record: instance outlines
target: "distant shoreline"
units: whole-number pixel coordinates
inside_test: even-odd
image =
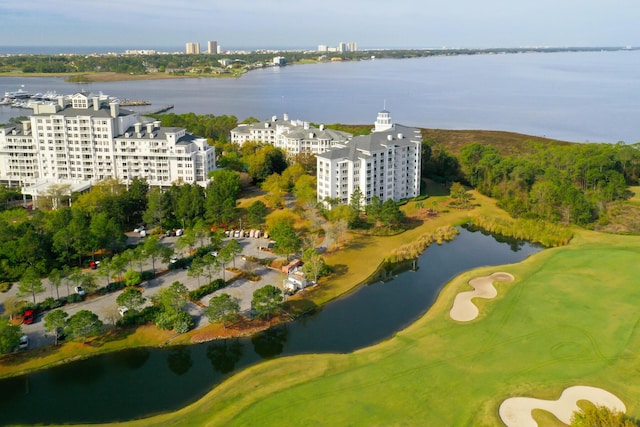
[[[348,62],[374,59],[396,59],[425,58],[435,56],[481,55],[502,54],[537,53],[603,52],[632,51],[640,48],[624,47],[576,47],[554,48],[524,48],[462,49],[426,49],[366,50],[348,53],[330,52],[302,52],[304,56],[292,62],[288,62],[287,66],[306,64],[337,62]],[[108,72],[70,72],[46,73],[0,72],[0,77],[30,78],[63,77],[68,83],[90,83],[179,79],[204,78],[238,78],[247,72],[266,67],[258,67],[254,68],[236,68],[229,72],[213,74],[197,73],[188,73],[174,74],[162,72],[154,72],[143,74]],[[230,53],[229,57],[243,57],[243,55]],[[57,56],[33,54],[28,56]],[[317,59],[324,56],[326,59]],[[121,56],[131,56],[123,54]]]

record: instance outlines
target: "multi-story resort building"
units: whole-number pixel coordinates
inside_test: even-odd
[[[186,54],[200,54],[200,44],[196,42],[190,42],[186,43]]]
[[[136,112],[121,109],[118,101],[106,96],[88,96],[80,93],[69,97],[59,97],[56,104],[35,104],[33,115],[21,123],[0,127],[0,182],[14,186],[21,186],[25,194],[43,193],[48,185],[64,183],[79,189],[87,188],[98,181],[114,178],[128,184],[134,177],[145,178],[151,186],[169,186],[174,182],[195,183],[204,186],[208,183],[208,173],[215,169],[215,149],[203,138],[198,138],[181,128],[160,126],[160,122],[145,117]]]
[[[422,140],[420,130],[392,123],[389,111],[380,111],[371,135],[357,136],[346,142],[338,144],[328,151],[317,155],[317,199],[329,207],[328,199],[335,200],[345,204],[350,202],[352,194],[359,188],[363,195],[365,204],[370,204],[372,197],[377,196],[384,202],[389,199],[396,201],[420,195],[421,147]]]
[[[344,143],[353,137],[350,133],[325,128],[322,124],[316,128],[309,123],[298,120],[290,120],[286,113],[281,121],[275,116],[269,121],[247,124],[242,124],[231,130],[231,141],[241,145],[248,141],[253,141],[273,144],[275,146],[284,150],[290,157],[302,153],[320,154],[328,150],[337,144]]]

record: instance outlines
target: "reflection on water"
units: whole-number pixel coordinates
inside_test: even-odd
[[[209,359],[214,370],[220,373],[225,374],[233,371],[243,354],[243,343],[237,339],[227,339],[225,340],[215,341],[207,345],[206,354]]]
[[[170,349],[167,358],[167,363],[170,370],[177,375],[183,375],[188,372],[193,365],[193,361],[191,357],[191,350],[189,346],[177,346]]]
[[[267,359],[305,353],[347,353],[387,339],[422,316],[434,302],[443,285],[457,274],[478,266],[507,264],[517,262],[538,251],[540,247],[507,239],[499,241],[488,235],[463,229],[454,241],[429,247],[417,260],[383,267],[368,285],[323,307],[315,313],[288,324],[280,325],[246,338],[229,339],[195,345],[166,348],[134,349],[90,358],[21,377],[0,380],[0,424],[104,422],[137,418],[156,413],[176,410],[196,400],[235,371]]]

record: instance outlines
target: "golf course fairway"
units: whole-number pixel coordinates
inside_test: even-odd
[[[302,355],[277,359],[253,366],[233,376],[195,403],[175,412],[126,423],[130,425],[262,425],[368,425],[483,426],[502,425],[497,411],[504,400],[518,395],[555,401],[567,387],[582,386],[602,388],[620,398],[631,417],[640,417],[640,237],[611,235],[580,231],[568,246],[545,250],[518,264],[476,269],[458,276],[445,287],[434,306],[419,320],[387,341],[351,354]],[[498,295],[492,299],[477,298],[472,301],[479,309],[478,318],[468,322],[455,322],[448,314],[458,292],[471,290],[470,279],[507,271],[515,280],[494,282]],[[534,410],[534,418],[542,425],[563,425],[548,412]]]

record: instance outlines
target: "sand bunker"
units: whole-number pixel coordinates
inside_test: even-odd
[[[623,402],[614,395],[605,390],[598,388],[586,386],[575,386],[565,389],[558,400],[545,400],[532,398],[520,397],[509,398],[502,403],[499,409],[499,413],[502,420],[508,427],[537,427],[538,425],[532,416],[532,409],[542,409],[550,412],[558,418],[562,423],[570,424],[573,413],[580,410],[576,403],[581,400],[586,400],[598,406],[605,406],[610,409],[625,413],[626,408]]]
[[[497,272],[488,276],[478,277],[469,281],[469,283],[475,290],[463,292],[457,294],[452,308],[450,311],[450,315],[453,320],[464,322],[473,320],[477,317],[479,313],[478,309],[471,300],[476,297],[490,299],[497,296],[497,291],[492,282],[498,281],[509,282],[514,280],[513,275],[505,272]]]

